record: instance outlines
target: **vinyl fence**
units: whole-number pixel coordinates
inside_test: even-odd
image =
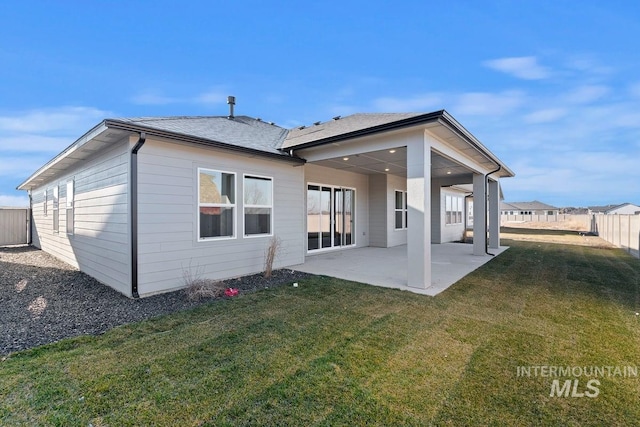
[[[27,244],[29,240],[29,233],[30,229],[29,218],[29,209],[21,208],[0,208],[0,246]]]
[[[592,220],[600,237],[609,242],[628,251],[635,256],[640,258],[640,215],[611,215],[597,214],[593,216]]]
[[[572,215],[564,214],[550,214],[552,215],[544,214],[515,215],[511,215],[501,214],[501,224],[504,225],[509,222],[557,222],[564,221],[570,218]]]

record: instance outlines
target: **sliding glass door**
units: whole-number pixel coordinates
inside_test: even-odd
[[[319,185],[308,185],[307,192],[307,217],[308,251],[354,245],[355,241],[355,190],[344,188]]]

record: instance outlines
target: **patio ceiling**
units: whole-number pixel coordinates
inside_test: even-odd
[[[312,162],[319,165],[341,170],[370,175],[371,174],[389,174],[406,177],[407,173],[407,163],[406,161],[407,151],[406,147],[397,147],[397,148],[375,151],[342,157],[338,157]],[[432,177],[437,178],[462,176],[466,177],[470,174],[470,170],[446,157],[432,151],[431,156],[431,169]]]

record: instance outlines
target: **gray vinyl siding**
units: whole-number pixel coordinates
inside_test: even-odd
[[[306,214],[306,188],[309,183],[322,184],[339,187],[354,188],[356,191],[355,233],[356,247],[369,247],[369,177],[366,175],[343,171],[307,163],[304,167],[304,194],[303,196],[305,212]],[[303,237],[305,246],[307,241],[305,232]],[[306,230],[306,219],[302,231]]]
[[[442,236],[442,230],[445,224],[444,217],[444,200],[442,195],[441,184],[438,180],[432,178],[431,191],[431,243],[443,243]]]
[[[389,212],[388,199],[387,175],[381,174],[374,174],[369,176],[369,215],[370,221],[369,225],[370,235],[370,246],[387,248],[388,221],[388,210]]]
[[[128,149],[129,145],[128,140],[123,140],[85,160],[55,179],[33,190],[32,194],[38,198],[33,200],[33,241],[34,245],[88,274],[105,284],[125,294],[130,295],[130,266],[128,193],[129,158]],[[66,234],[66,185],[69,180],[74,180],[74,227],[73,234]],[[59,186],[59,232],[53,232],[53,190],[54,186]],[[47,214],[44,216],[43,193],[47,191]]]
[[[270,241],[271,236],[257,236],[247,237],[243,236],[243,174],[264,176],[273,178],[273,234],[281,240],[281,249],[274,266],[278,268],[304,263],[304,217],[303,166],[295,166],[287,162],[235,154],[220,150],[202,148],[149,139],[138,153],[139,180],[138,185],[138,228],[139,292],[141,296],[185,287],[185,276],[222,280],[263,272],[265,251]],[[199,241],[198,218],[198,168],[203,168],[235,173],[236,187],[235,238],[229,239]]]

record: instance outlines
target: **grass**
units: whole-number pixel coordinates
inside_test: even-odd
[[[0,425],[88,425],[99,426],[170,425],[191,426],[208,425],[346,425],[630,425],[640,420],[640,378],[601,377],[597,398],[550,397],[552,377],[517,377],[517,366],[638,366],[640,359],[640,302],[640,262],[620,250],[524,241],[506,241],[512,248],[434,298],[322,277],[302,281],[297,289],[289,286],[259,292],[148,321],[117,328],[101,336],[71,339],[11,355],[0,363]],[[579,391],[584,391],[587,378],[581,377]]]

